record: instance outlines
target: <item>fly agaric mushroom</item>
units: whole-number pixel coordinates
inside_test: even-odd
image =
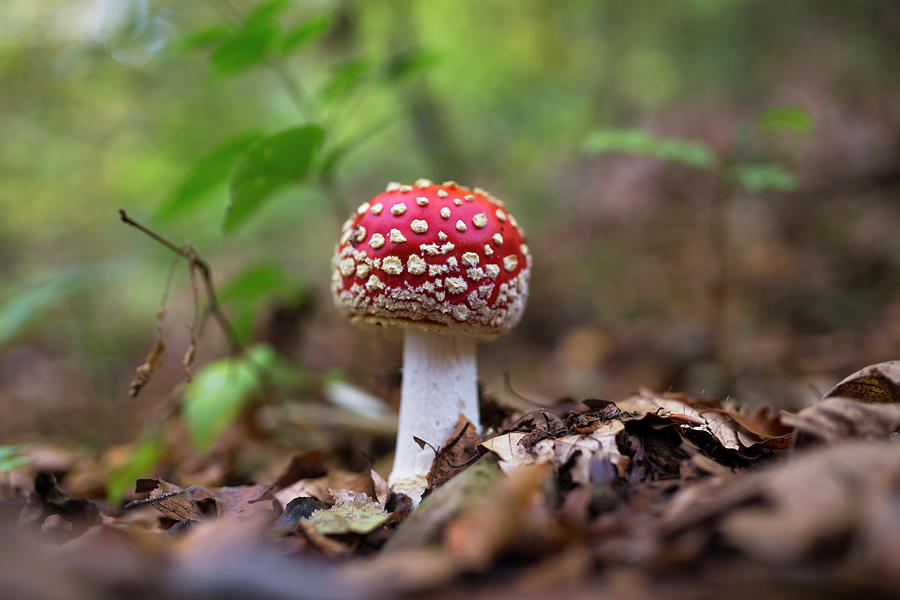
[[[414,436],[438,448],[447,440],[461,414],[480,431],[477,384],[476,342],[490,340],[508,331],[519,321],[527,299],[531,258],[522,230],[500,201],[478,187],[473,190],[449,181],[437,186],[425,178],[412,185],[389,184],[385,192],[362,204],[344,224],[333,260],[332,289],[336,305],[355,322],[404,327],[403,375],[396,455],[389,482],[394,490],[408,495],[417,503],[421,497],[434,456],[432,450],[418,446]]]

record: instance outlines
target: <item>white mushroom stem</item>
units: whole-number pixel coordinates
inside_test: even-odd
[[[464,415],[480,431],[477,385],[476,339],[464,335],[436,333],[409,326],[405,331],[403,357],[402,389],[395,459],[389,482],[393,490],[409,495],[417,505],[426,486],[426,478],[435,457],[434,451],[427,446],[423,449],[414,441],[413,436],[420,438],[438,449],[448,440],[460,415]]]

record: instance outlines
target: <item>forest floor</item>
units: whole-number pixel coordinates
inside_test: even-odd
[[[193,471],[192,481],[138,480],[129,503],[110,506],[102,489],[111,457],[88,461],[74,453],[36,444],[24,451],[29,463],[7,473],[0,494],[0,596],[19,599],[172,598],[371,598],[409,596],[442,598],[655,597],[891,597],[900,587],[900,363],[881,363],[846,378],[817,403],[797,413],[747,412],[709,400],[644,391],[623,400],[570,402],[521,414],[483,398],[484,440],[461,418],[453,435],[435,454],[427,496],[414,511],[408,497],[392,493],[375,467],[351,472],[320,449],[281,459],[282,470],[261,483],[225,486],[193,483],[230,480],[230,461],[183,462],[181,472]],[[238,455],[258,443],[245,431],[234,446]]]

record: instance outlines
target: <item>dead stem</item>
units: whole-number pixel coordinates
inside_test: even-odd
[[[182,361],[185,376],[189,382],[191,378],[191,368],[196,352],[198,340],[202,334],[202,325],[206,314],[212,315],[225,334],[231,355],[241,354],[243,348],[231,323],[220,308],[208,263],[200,257],[189,243],[179,246],[129,217],[124,209],[119,209],[121,221],[138,230],[175,253],[176,258],[170,270],[157,319],[157,338],[145,362],[136,369],[136,376],[130,387],[130,396],[135,397],[147,383],[160,363],[165,347],[162,336],[162,322],[166,313],[165,306],[174,272],[175,263],[178,257],[188,261],[194,304],[194,316],[190,328],[190,341]],[[201,314],[199,293],[196,274],[199,270],[207,299],[207,305]]]

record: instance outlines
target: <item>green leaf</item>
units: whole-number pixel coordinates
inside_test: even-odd
[[[396,53],[388,62],[384,71],[385,78],[389,81],[398,81],[413,76],[434,66],[439,60],[439,56],[436,52],[425,49],[418,48]]]
[[[210,152],[199,159],[190,169],[169,198],[159,211],[159,217],[168,219],[178,216],[196,206],[203,199],[205,195],[219,184],[227,180],[235,165],[247,149],[255,142],[260,139],[261,135],[253,133],[240,136],[232,139],[218,146]]]
[[[225,231],[232,231],[260,208],[265,201],[275,192],[288,184],[299,183],[307,176],[324,138],[324,132],[319,126],[307,125],[284,131],[261,140],[252,145],[244,155],[231,178],[231,201],[225,216],[224,225]]]
[[[268,346],[260,345],[248,349],[244,356],[216,360],[204,366],[187,386],[184,397],[182,413],[192,442],[199,450],[208,450],[237,416],[261,391],[264,383],[263,373],[274,364],[280,363],[277,354]]]
[[[0,446],[0,460],[5,460],[18,454],[25,450],[28,446],[25,444],[19,444],[17,445],[4,445]]]
[[[211,57],[211,63],[216,71],[226,75],[235,73],[265,61],[268,57],[274,41],[277,35],[277,26],[267,22],[249,23],[234,33],[228,40],[221,44]]]
[[[113,504],[118,504],[137,479],[150,473],[158,464],[164,453],[164,446],[162,441],[156,433],[145,437],[132,451],[126,462],[113,470],[109,473],[106,484],[107,500]]]
[[[29,461],[28,457],[21,456],[17,457],[11,457],[6,459],[0,460],[0,472],[7,472],[19,467],[26,465]]]
[[[371,72],[373,65],[371,61],[365,58],[360,58],[348,62],[337,68],[331,77],[322,88],[320,92],[321,98],[326,101],[333,101],[345,96],[357,86]]]
[[[809,114],[802,109],[795,107],[781,107],[767,110],[760,114],[757,119],[757,123],[760,128],[767,131],[791,131],[802,134],[808,134],[812,129],[812,120]]]
[[[330,15],[321,14],[313,17],[305,21],[287,33],[284,37],[281,43],[281,50],[285,53],[298,48],[311,42],[325,33],[331,28],[333,21]]]
[[[28,464],[29,460],[27,456],[19,456],[19,454],[27,448],[27,444],[11,445],[0,446],[0,472],[7,472],[24,465]]]
[[[49,309],[71,294],[96,281],[97,276],[101,276],[105,273],[92,266],[79,266],[57,270],[43,275],[17,288],[11,297],[4,303],[0,304],[0,345],[9,341],[37,319],[45,311]]]
[[[651,157],[670,162],[674,162],[701,169],[709,170],[716,167],[717,161],[713,151],[703,143],[683,140],[659,138],[645,131],[636,129],[601,129],[589,133],[583,143],[583,150],[593,154],[616,153],[626,153]]]
[[[262,263],[246,269],[230,280],[226,285],[222,286],[219,292],[219,298],[223,304],[233,300],[248,300],[272,295],[277,290],[284,287],[287,279],[280,269],[271,263]]]
[[[204,48],[213,45],[221,44],[231,37],[231,31],[227,26],[217,25],[198,30],[188,35],[181,40],[180,44],[182,51],[191,51]]]
[[[218,360],[208,364],[196,374],[185,392],[183,414],[192,441],[199,450],[208,450],[236,417],[260,386],[259,376],[243,358]]]
[[[371,499],[364,494],[357,494],[348,501],[340,501],[330,509],[319,510],[312,513],[308,519],[319,533],[327,535],[332,534],[344,534],[349,533],[366,534],[380,527],[390,515]]]
[[[292,296],[297,300],[302,300],[306,290],[290,281],[279,267],[270,263],[262,263],[248,268],[238,274],[219,290],[219,301],[232,310],[228,311],[233,315],[232,323],[240,339],[245,342],[249,339],[255,318],[266,304],[278,298]]]
[[[112,275],[130,272],[132,266],[119,259],[109,259],[96,263],[86,264],[63,268],[46,272],[30,281],[15,286],[5,301],[0,301],[0,346],[8,342],[38,320],[42,314],[70,296],[86,288],[96,288]]]
[[[761,164],[740,164],[734,167],[732,174],[737,183],[748,192],[776,191],[781,192],[790,192],[795,190],[798,186],[796,174],[776,164]]]
[[[338,165],[350,152],[358,147],[368,139],[373,137],[401,118],[400,112],[387,117],[357,133],[337,143],[332,143],[328,149],[322,153],[317,168],[322,177],[331,177]]]
[[[33,321],[44,311],[55,304],[73,289],[72,280],[55,280],[51,279],[39,283],[33,287],[11,298],[0,307],[0,344],[6,343]]]
[[[265,23],[271,23],[274,18],[282,11],[290,5],[289,0],[270,0],[262,3],[247,15],[246,19],[246,23],[250,24]]]

